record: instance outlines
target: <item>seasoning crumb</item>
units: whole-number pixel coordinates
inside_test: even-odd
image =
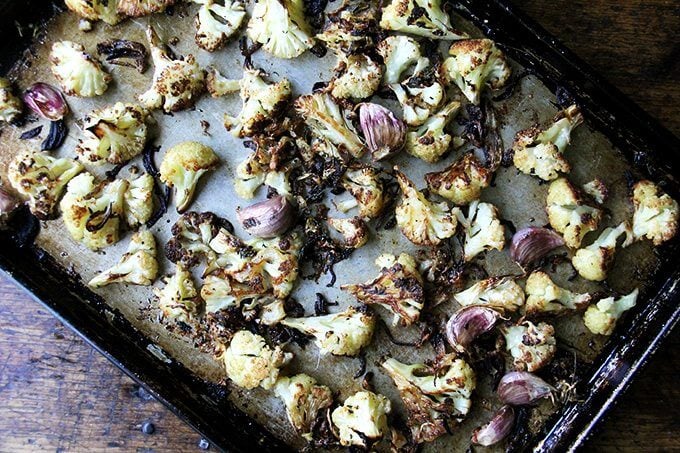
[[[199,441],[198,445],[199,449],[203,450],[207,450],[210,449],[210,445],[209,441],[203,438]]]
[[[149,422],[146,422],[142,425],[141,430],[144,434],[152,435],[155,431],[155,426],[153,423]]]
[[[180,41],[179,37],[175,36],[169,40],[169,43],[174,46],[178,44]]]
[[[207,120],[201,120],[200,122],[202,129],[203,134],[207,136],[208,136],[212,135],[210,134],[209,129],[211,125],[210,124]]]

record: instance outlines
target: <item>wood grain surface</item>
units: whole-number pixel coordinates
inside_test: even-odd
[[[0,277],[0,452],[45,450],[58,451],[101,451],[107,449],[126,451],[199,451],[200,436],[157,402],[150,399],[130,380],[10,282]],[[647,0],[516,0],[516,4],[539,22],[676,134],[680,134],[680,7],[679,1]],[[640,375],[588,445],[588,450],[605,451],[663,451],[680,450],[680,421],[677,348],[680,344],[680,331],[675,331]],[[155,429],[151,435],[141,432],[144,423],[152,423]]]

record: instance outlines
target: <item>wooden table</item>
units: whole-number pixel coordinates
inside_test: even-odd
[[[200,436],[157,402],[147,399],[135,384],[8,281],[0,281],[0,451],[38,450],[77,451],[111,449],[146,451],[159,450],[198,451]],[[680,46],[680,2],[658,0],[516,0],[518,5],[542,24],[675,133],[680,134]],[[640,375],[589,445],[595,450],[664,451],[680,449],[680,421],[677,348],[680,344],[680,331],[676,331]],[[155,427],[154,434],[143,434],[141,426],[150,421]]]

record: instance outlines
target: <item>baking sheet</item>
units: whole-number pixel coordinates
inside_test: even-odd
[[[233,222],[240,237],[248,237],[237,225],[234,213],[237,206],[248,204],[236,196],[231,183],[233,170],[250,152],[221,127],[223,113],[237,114],[240,103],[238,97],[214,99],[205,96],[194,109],[169,116],[155,111],[157,144],[164,150],[178,142],[189,139],[200,141],[214,148],[223,161],[220,168],[203,179],[191,209],[198,211],[211,210]],[[132,39],[146,44],[144,29],[151,22],[166,42],[176,36],[180,41],[173,47],[178,54],[193,53],[202,65],[215,65],[226,77],[240,77],[242,61],[236,41],[223,50],[212,54],[198,50],[193,41],[193,8],[189,7],[186,15],[180,10],[172,17],[161,15],[125,22],[113,28],[99,22],[92,33],[78,32],[77,19],[73,14],[59,14],[48,26],[44,42],[37,44],[31,64],[15,68],[11,75],[22,89],[36,81],[55,82],[46,63],[51,43],[58,38],[79,42],[95,55],[95,43],[112,38]],[[576,130],[566,156],[574,168],[569,179],[580,185],[598,176],[608,184],[611,196],[607,204],[612,217],[603,222],[603,227],[616,224],[630,216],[624,174],[627,164],[605,137],[583,125]],[[221,365],[154,321],[155,316],[139,310],[149,304],[151,289],[132,286],[113,285],[96,291],[158,345],[159,360],[166,354],[179,360],[202,378],[218,381],[225,377]],[[319,286],[309,281],[301,281],[293,296],[305,306],[307,314],[313,314],[314,294],[320,292],[341,304],[332,311],[343,309],[355,301],[338,289],[342,284],[360,282],[378,273],[372,261],[383,251],[399,252],[417,249],[395,229],[377,233],[367,245],[336,266],[337,281],[334,288],[325,288],[327,276],[321,278]],[[545,224],[544,201],[547,187],[511,168],[499,170],[494,186],[485,190],[481,199],[497,204],[502,216],[518,227]],[[130,234],[126,234],[118,244],[96,254],[71,240],[61,221],[45,222],[37,243],[66,267],[70,267],[86,281],[115,262],[126,249]],[[555,114],[554,96],[533,76],[524,79],[512,98],[496,105],[505,148],[510,146],[515,132],[537,122],[545,123]],[[142,77],[132,68],[107,66],[115,81],[104,95],[93,99],[67,98],[73,113],[69,118],[70,135],[58,155],[73,156],[79,133],[74,121],[92,110],[117,101],[131,102],[151,84],[152,67]],[[319,358],[316,348],[311,344],[304,350],[291,346],[297,357],[287,370],[291,373],[305,371],[338,392],[340,401],[361,388],[359,381],[351,378],[360,365],[357,359],[329,357]],[[291,62],[277,60],[261,51],[254,55],[254,64],[269,72],[274,80],[284,76],[291,80],[295,94],[306,94],[317,80],[329,80],[334,60],[330,54],[321,60],[309,54]],[[258,420],[275,434],[295,446],[303,445],[288,425],[281,403],[263,390],[244,391],[235,388],[231,397],[237,406]],[[657,264],[648,242],[641,242],[619,252],[609,283],[618,292],[627,292],[644,281]],[[376,390],[388,396],[397,412],[402,412],[401,402],[391,381],[381,373],[375,363],[383,355],[392,355],[403,361],[421,361],[432,353],[428,346],[419,349],[395,346],[379,331],[367,353],[368,371],[374,371]],[[434,451],[467,444],[471,430],[485,420],[495,407],[487,386],[481,385],[469,416],[452,437],[445,436],[424,449]],[[565,317],[555,323],[560,341],[568,345],[584,360],[591,362],[601,347],[601,340],[587,335],[578,318]],[[39,141],[20,141],[17,136],[35,124],[20,129],[4,128],[0,141],[0,155],[3,178],[8,160],[25,147],[37,148]],[[436,165],[427,165],[413,158],[402,156],[394,161],[422,189],[422,174],[445,167],[463,151],[458,151]],[[490,276],[520,272],[510,261],[506,252],[490,252],[483,263]],[[160,246],[166,242],[177,215],[171,211],[153,229]],[[558,284],[578,291],[599,289],[598,285],[580,281],[568,282],[565,275],[558,275]],[[400,328],[394,332],[401,338],[416,338],[417,328]],[[200,120],[211,122],[210,136],[203,135]],[[453,304],[439,306],[437,310],[453,312]],[[550,411],[547,402],[536,413],[543,414]],[[169,271],[168,261],[160,259],[163,272]],[[377,310],[389,323],[391,314]],[[101,173],[110,167],[103,167],[91,171]],[[592,232],[586,243],[597,235]]]

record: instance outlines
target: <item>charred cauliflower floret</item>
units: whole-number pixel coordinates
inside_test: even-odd
[[[263,159],[264,156],[256,151],[252,153],[236,167],[234,182],[234,188],[238,196],[245,199],[252,199],[255,195],[256,190],[265,183],[266,178],[269,173],[269,163],[268,159]]]
[[[460,108],[460,102],[454,101],[446,105],[438,112],[426,120],[418,129],[408,132],[406,136],[405,148],[410,154],[423,160],[429,163],[437,162],[449,149],[452,139],[451,135],[445,132],[444,129],[456,115]]]
[[[593,334],[606,335],[611,335],[615,327],[617,320],[621,317],[623,313],[629,310],[635,306],[639,292],[637,288],[629,294],[618,298],[610,297],[601,300],[595,304],[589,306],[585,312],[583,318],[585,325]]]
[[[408,415],[408,422],[414,442],[419,443],[430,442],[447,433],[447,424],[450,419],[461,420],[470,410],[472,393],[476,386],[476,379],[474,371],[464,360],[457,358],[452,354],[448,354],[432,365],[420,364],[407,365],[392,358],[388,359],[381,365],[394,382],[406,407]]]
[[[315,343],[322,354],[329,354],[340,356],[356,356],[363,347],[367,346],[370,342],[374,331],[376,318],[370,311],[350,307],[343,312],[320,316],[301,318],[287,318],[280,322],[286,326],[291,327],[315,338]]]
[[[303,0],[259,0],[255,3],[247,29],[247,33],[251,40],[262,44],[264,50],[278,58],[292,59],[299,56],[315,44],[310,27],[305,18],[305,6]]]
[[[82,18],[91,21],[96,21],[101,20],[111,25],[115,25],[123,19],[117,12],[117,1],[111,0],[65,0],[66,6],[72,11]]]
[[[264,79],[265,73],[258,69],[246,68],[243,77],[239,82],[241,99],[243,104],[240,113],[236,118],[225,114],[224,125],[235,137],[242,137],[251,136],[258,132],[267,124],[273,121],[279,111],[289,100],[291,93],[291,85],[289,80],[284,78],[276,83],[267,83]]]
[[[341,52],[348,55],[364,51],[373,45],[372,38],[375,32],[379,10],[376,4],[369,2],[350,0],[345,0],[338,9],[326,14],[327,20],[322,33],[316,35],[316,38],[324,42],[328,48],[337,53]]]
[[[329,407],[333,401],[333,396],[331,391],[326,385],[318,385],[315,379],[305,374],[298,374],[291,377],[279,377],[274,387],[275,395],[283,401],[285,406],[287,415],[290,422],[297,432],[306,438],[311,439],[312,426],[320,412]]]
[[[401,35],[395,36],[388,36],[378,44],[377,49],[378,53],[382,56],[385,65],[384,78],[384,83],[388,86],[401,83],[405,79],[404,75],[410,70],[414,73],[418,73],[426,68],[430,65],[430,61],[422,55],[418,42],[414,39],[410,37]]]
[[[653,245],[657,246],[671,239],[677,232],[680,213],[677,202],[650,181],[644,180],[636,183],[633,188],[633,195],[634,211],[632,228],[636,241],[645,238],[653,241]]]
[[[160,13],[165,11],[169,7],[175,4],[177,0],[117,0],[117,9],[120,15],[131,17],[139,17],[149,15],[155,13]]]
[[[87,53],[82,45],[69,41],[61,41],[53,44],[50,54],[51,69],[65,94],[84,97],[91,97],[103,94],[107,89],[112,78],[103,68],[98,60]]]
[[[177,144],[167,151],[160,166],[160,179],[167,185],[173,188],[177,212],[182,213],[187,209],[192,200],[196,186],[202,175],[216,167],[219,163],[219,159],[211,148],[198,142],[189,141]]]
[[[128,185],[128,181],[118,179],[111,182],[106,181],[96,182],[94,176],[88,173],[82,173],[71,180],[68,184],[65,194],[60,203],[60,207],[65,225],[74,240],[81,242],[92,250],[99,250],[118,242],[120,221],[125,215],[124,209],[125,207],[124,198]]]
[[[83,171],[84,167],[77,161],[67,158],[55,158],[44,152],[33,152],[27,151],[18,155],[8,166],[8,179],[13,188],[23,196],[28,197],[30,210],[38,218],[44,220],[49,219],[67,184],[70,180]]]
[[[155,280],[158,273],[158,264],[156,256],[156,242],[152,233],[146,229],[133,235],[127,250],[122,256],[118,263],[112,267],[94,277],[88,284],[92,287],[101,287],[113,283],[127,283],[137,285],[150,286]]]
[[[151,217],[153,213],[153,201],[154,179],[150,174],[146,173],[137,178],[128,180],[128,187],[124,195],[125,210],[126,222],[131,228],[135,228],[147,222]]]
[[[15,96],[12,91],[10,82],[6,79],[0,77],[0,122],[5,122],[10,123],[15,121],[22,113],[22,104],[18,97]]]
[[[218,235],[223,222],[220,218],[210,212],[199,213],[195,212],[187,212],[180,217],[171,229],[172,237],[166,245],[165,250],[166,257],[172,262],[181,264],[186,268],[192,268],[204,259],[210,266],[214,266],[218,255],[210,246],[211,241]]]
[[[467,153],[442,171],[428,173],[424,176],[430,191],[449,200],[457,205],[466,205],[474,201],[479,199],[482,190],[490,185],[492,174],[491,170],[483,166],[473,153]]]
[[[626,247],[633,242],[633,233],[628,222],[624,222],[615,228],[605,228],[595,242],[584,248],[578,249],[572,258],[572,264],[582,278],[593,281],[602,281],[606,279],[608,271],[613,262],[618,239],[622,236],[625,236],[622,247]]]
[[[485,202],[473,201],[469,206],[468,215],[463,222],[465,237],[463,246],[464,250],[464,261],[470,261],[482,252],[494,249],[499,250],[503,249],[505,242],[504,228],[499,219],[497,209],[494,205]]]
[[[98,110],[93,111],[82,120],[83,137],[79,142],[75,150],[86,161],[90,163],[101,163],[105,161],[114,164],[118,164],[126,162],[143,152],[147,137],[147,112],[136,104],[124,104],[119,102],[111,106]]]
[[[523,173],[536,176],[546,181],[556,179],[560,172],[569,174],[571,167],[562,154],[570,142],[571,132],[584,121],[580,110],[576,105],[572,105],[558,114],[549,128],[542,130],[537,126],[517,132],[513,146],[513,161],[516,168]]]
[[[359,217],[371,219],[375,218],[381,213],[384,206],[384,189],[383,184],[379,177],[379,172],[376,168],[366,165],[355,165],[354,167],[347,169],[342,179],[341,184],[353,197],[352,202],[339,204],[339,209],[343,211],[347,211],[358,205]]]
[[[351,218],[342,219],[338,218],[328,218],[328,225],[342,235],[343,239],[343,246],[351,248],[359,248],[366,244],[369,238],[369,231],[366,222],[360,217],[356,216]]]
[[[241,87],[241,79],[229,79],[224,77],[215,67],[211,66],[207,68],[206,75],[206,87],[211,96],[215,98],[240,91]]]
[[[150,45],[152,58],[154,65],[154,71],[152,85],[146,92],[138,97],[143,106],[149,109],[156,109],[161,108],[167,113],[175,112],[192,107],[205,89],[205,73],[196,62],[193,55],[189,55],[185,58],[181,57],[174,59],[168,53],[153,27],[149,26],[146,32]]]
[[[330,82],[328,89],[332,96],[338,99],[363,99],[371,97],[377,90],[380,84],[382,77],[382,66],[366,55],[359,54],[346,56],[343,54],[339,54],[339,60],[335,70],[336,75]]]
[[[551,314],[561,314],[568,310],[580,310],[586,307],[592,299],[591,295],[587,293],[579,294],[560,287],[553,282],[547,273],[540,271],[535,271],[528,277],[525,287],[525,291],[527,296],[525,308],[526,315]]]
[[[525,295],[523,290],[515,281],[512,277],[492,277],[476,283],[467,289],[454,295],[455,300],[462,306],[477,305],[485,305],[502,311],[513,312],[517,311],[524,303]]]
[[[198,306],[200,299],[192,278],[192,274],[179,263],[176,263],[174,274],[164,279],[165,285],[163,288],[154,288],[154,294],[158,301],[158,305],[161,313],[164,318],[170,320],[175,320],[181,322],[188,322],[194,318],[198,312]]]
[[[565,178],[560,178],[555,180],[550,184],[546,200],[548,217],[550,224],[557,232],[562,233],[566,245],[571,248],[578,248],[586,234],[597,229],[602,218],[602,211],[598,208],[587,205],[579,191]]]
[[[368,391],[360,391],[347,398],[343,404],[332,412],[331,418],[341,445],[346,446],[356,446],[367,448],[381,439],[389,431],[387,416],[391,411],[391,403],[385,396]]]
[[[506,328],[503,331],[506,343],[506,348],[512,356],[514,365],[517,370],[523,371],[534,372],[548,364],[552,359],[556,351],[555,331],[552,325],[542,322],[536,325],[527,320],[524,323]]]
[[[434,114],[444,98],[444,87],[437,81],[433,81],[422,86],[410,86],[408,83],[410,79],[401,84],[395,84],[390,86],[397,98],[403,109],[403,118],[406,124],[414,127],[422,125]]]
[[[292,354],[283,351],[279,346],[269,347],[262,337],[245,330],[241,330],[234,335],[229,345],[222,355],[228,377],[235,385],[248,389],[252,389],[259,386],[268,390],[274,386],[278,377],[280,368],[290,361]]]
[[[195,41],[197,45],[206,51],[213,52],[223,47],[231,36],[239,29],[246,15],[245,7],[241,0],[224,0],[222,4],[218,3],[213,0],[193,0],[193,2],[201,5],[195,18],[196,31],[195,36]]]
[[[363,153],[365,148],[354,127],[341,108],[328,93],[315,93],[308,95],[300,96],[295,102],[295,106],[298,113],[316,136],[326,139],[335,145],[343,147],[353,156],[359,158]]]
[[[450,40],[466,39],[467,34],[452,27],[449,16],[442,8],[442,0],[391,0],[388,5],[383,8],[380,27],[384,29],[411,34],[433,39]]]
[[[416,245],[437,245],[444,239],[451,237],[455,234],[457,223],[456,213],[459,209],[455,208],[451,209],[445,202],[435,203],[428,200],[422,192],[418,191],[413,183],[402,173],[395,168],[395,175],[402,191],[402,198],[395,210],[397,224],[405,236]]]
[[[506,60],[504,55],[496,46],[494,42],[488,39],[470,39],[453,43],[449,50],[449,57],[444,60],[442,68],[445,77],[450,81],[456,84],[468,100],[475,104],[479,104],[482,90],[486,87],[492,90],[500,89],[507,83],[511,74],[511,69]]]
[[[374,279],[363,284],[342,285],[342,289],[352,294],[361,302],[368,305],[375,304],[383,306],[394,315],[394,325],[400,322],[405,325],[411,325],[418,320],[425,301],[422,277],[418,271],[416,263],[412,256],[402,252],[398,257],[388,254],[381,255],[376,259],[376,263],[380,268],[380,274]]]

